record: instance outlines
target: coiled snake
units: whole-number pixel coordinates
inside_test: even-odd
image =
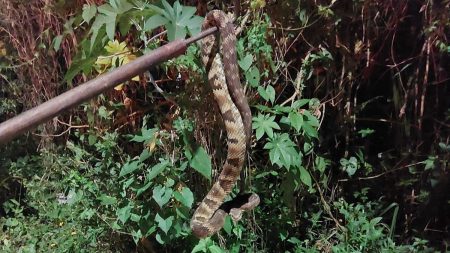
[[[257,206],[260,200],[257,194],[247,194],[243,200],[234,200],[224,203],[225,197],[230,193],[238,178],[245,160],[246,152],[250,142],[251,132],[251,112],[240,81],[237,62],[235,28],[223,11],[214,10],[208,13],[202,25],[202,31],[214,26],[219,28],[220,38],[220,50],[223,58],[220,57],[218,36],[210,35],[202,40],[202,60],[208,74],[208,80],[220,110],[226,128],[228,152],[226,160],[222,170],[217,180],[196,210],[191,221],[191,228],[194,234],[200,238],[209,236],[217,232],[223,227],[225,217],[229,214],[234,221],[240,220],[243,211],[250,210]]]

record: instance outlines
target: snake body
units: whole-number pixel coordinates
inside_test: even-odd
[[[235,203],[231,203],[228,207],[224,207],[224,199],[230,192],[238,179],[245,160],[246,152],[249,147],[249,142],[251,135],[251,112],[240,81],[237,62],[236,49],[236,40],[234,27],[224,12],[215,10],[208,13],[202,25],[202,31],[214,26],[218,28],[220,35],[220,51],[219,47],[219,40],[216,35],[210,35],[202,40],[202,60],[208,74],[208,80],[220,110],[225,126],[227,134],[227,144],[228,148],[227,157],[219,177],[196,210],[191,221],[191,228],[194,234],[200,238],[209,236],[220,230],[223,226],[225,217],[229,214],[234,221],[240,220],[243,211],[252,209],[259,204],[259,197],[255,194],[251,194],[246,200]]]

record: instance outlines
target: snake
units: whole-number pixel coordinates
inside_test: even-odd
[[[260,202],[259,196],[254,193],[239,196],[232,200],[224,203],[225,199],[231,192],[238,179],[246,157],[247,151],[250,147],[250,142],[252,130],[251,123],[252,117],[249,105],[240,81],[238,65],[237,61],[235,28],[231,20],[222,10],[212,10],[206,16],[202,25],[202,30],[214,27],[218,27],[219,35],[213,34],[204,38],[201,43],[201,58],[206,70],[209,84],[220,111],[225,127],[227,135],[227,156],[219,176],[193,214],[190,225],[193,234],[199,238],[204,238],[212,235],[221,230],[228,214],[235,223],[240,220],[244,211],[253,210]]]

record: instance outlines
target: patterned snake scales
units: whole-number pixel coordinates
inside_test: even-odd
[[[214,34],[202,39],[202,60],[208,74],[208,80],[220,110],[226,128],[228,149],[226,161],[217,180],[196,210],[191,221],[191,228],[194,234],[200,238],[210,236],[220,230],[224,224],[225,217],[229,214],[234,222],[241,219],[243,211],[251,210],[259,204],[260,200],[257,194],[250,194],[240,201],[233,200],[224,203],[225,197],[229,195],[239,176],[244,163],[251,136],[251,112],[240,81],[236,53],[236,40],[234,27],[224,12],[215,10],[208,13],[202,25],[202,30],[215,26],[219,28],[221,44],[220,49],[222,57],[219,52],[218,39]]]

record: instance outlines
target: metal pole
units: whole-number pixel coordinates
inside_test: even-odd
[[[28,131],[62,113],[108,90],[129,79],[146,71],[151,67],[167,60],[178,56],[184,53],[190,43],[203,38],[217,31],[215,27],[204,31],[197,35],[185,40],[177,40],[167,44],[153,51],[149,54],[140,57],[133,61],[114,70],[78,86],[29,110],[22,113],[15,117],[0,124],[0,145],[3,145],[20,135]]]

